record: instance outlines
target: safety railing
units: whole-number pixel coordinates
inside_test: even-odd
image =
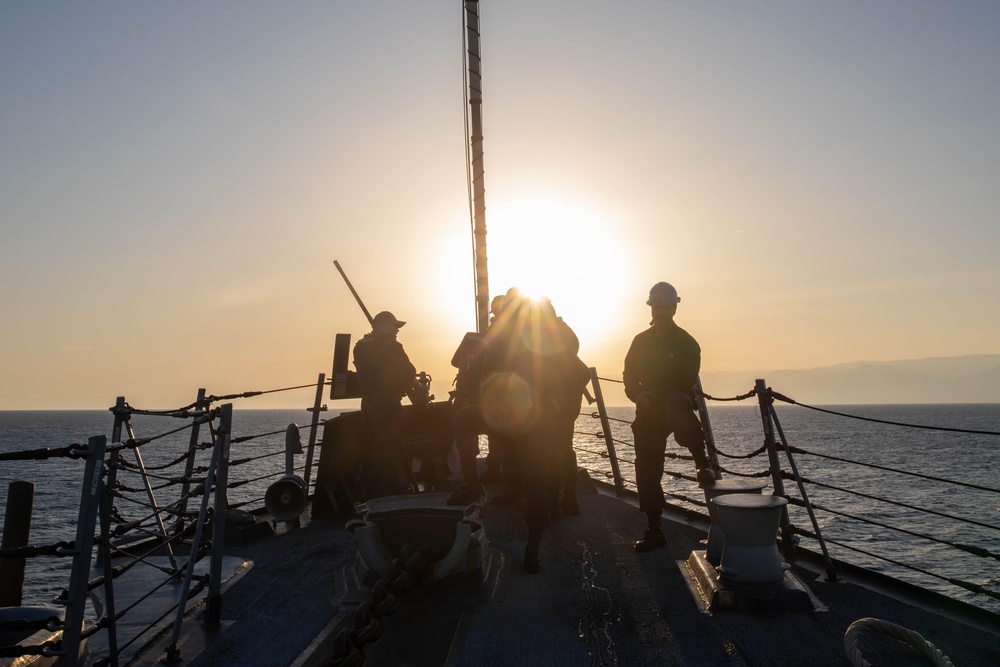
[[[43,546],[20,545],[0,548],[0,564],[36,557],[73,557],[72,566],[55,569],[68,574],[69,584],[55,600],[66,608],[65,613],[31,620],[0,621],[0,629],[45,630],[47,637],[29,645],[0,647],[0,657],[40,654],[60,657],[60,664],[76,665],[83,641],[88,641],[92,665],[117,665],[172,619],[171,640],[166,650],[168,660],[182,659],[177,648],[181,624],[192,605],[205,594],[205,625],[217,625],[221,617],[222,562],[227,523],[255,522],[269,485],[292,470],[309,483],[323,404],[323,391],[329,384],[322,373],[315,384],[213,397],[201,389],[195,403],[172,410],[142,410],[129,405],[122,396],[111,410],[114,420],[110,445],[106,436],[91,439],[90,444],[0,453],[0,461],[39,460],[60,457],[83,460],[85,468],[76,539]],[[315,389],[315,400],[309,409],[308,447],[289,451],[289,434],[299,435],[298,427],[245,435],[233,431],[233,404],[219,402],[299,389]],[[139,434],[164,419],[180,420],[184,424],[142,438]]]
[[[761,379],[751,391],[733,398],[718,398],[699,392],[702,402],[699,412],[711,457],[719,475],[770,479],[772,492],[787,498],[790,504],[782,521],[779,544],[787,560],[794,561],[797,547],[810,547],[825,559],[828,577],[836,578],[838,561],[860,565],[994,611],[1000,611],[1000,565],[1000,525],[989,515],[976,514],[976,508],[995,507],[1000,489],[993,484],[972,482],[843,454],[796,445],[796,433],[785,433],[775,401],[827,413],[833,421],[860,424],[873,422],[896,432],[896,440],[904,439],[906,430],[919,429],[968,439],[971,448],[977,443],[994,448],[1000,433],[994,431],[931,426],[874,419],[807,406],[771,390]],[[592,384],[599,405],[596,411],[582,414],[576,426],[575,446],[581,466],[621,494],[634,492],[634,447],[629,426],[633,418],[630,410],[609,411],[601,402],[600,382],[619,382],[598,376],[594,370]],[[693,462],[686,449],[667,446],[664,486],[667,503],[676,510],[708,517],[703,492],[698,488]],[[724,434],[738,443],[737,448],[724,442],[708,420],[704,401],[740,401],[757,398],[755,418],[741,420],[738,431]],[[937,469],[947,468],[950,448],[927,446],[928,468],[935,453],[940,457]],[[826,435],[814,436],[837,444],[835,424]],[[920,494],[907,493],[916,482],[921,485]],[[758,430],[751,435],[754,419]]]

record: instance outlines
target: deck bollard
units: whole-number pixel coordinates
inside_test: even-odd
[[[724,478],[703,487],[710,518],[710,524],[706,546],[706,560],[713,565],[718,566],[721,560],[725,541],[716,506],[712,501],[716,497],[727,494],[747,493],[760,495],[767,485],[767,481]]]
[[[782,510],[787,506],[787,499],[774,495],[729,494],[716,497],[711,502],[716,505],[725,540],[721,564],[717,570],[723,579],[736,583],[749,584],[780,582],[789,566],[783,563],[777,547],[777,539]]]
[[[34,484],[26,481],[14,481],[9,484],[3,531],[2,549],[13,549],[28,546],[34,493]],[[16,607],[21,606],[26,558],[1,558],[0,563],[0,607]]]

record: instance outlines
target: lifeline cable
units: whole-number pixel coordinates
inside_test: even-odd
[[[801,403],[783,395],[769,390],[769,393],[772,398],[794,405],[812,410],[829,414],[858,420],[919,429],[972,434],[1000,436],[1000,432],[932,426],[908,423],[865,417],[843,413]]]
[[[809,451],[792,445],[788,450],[797,453],[810,455],[837,461],[851,463],[862,466],[911,476],[939,482],[947,483],[990,492],[1000,493],[1000,489],[993,488],[965,482],[927,475],[899,469],[891,468],[875,464],[862,462],[854,460]]]
[[[952,547],[973,555],[1000,560],[1000,554],[996,554],[984,548],[971,545],[964,545],[928,535],[912,531],[833,509],[810,501],[811,508],[852,519],[856,521],[873,525],[892,530]],[[806,503],[800,499],[785,496],[789,503],[796,506],[805,507]]]
[[[945,518],[978,526],[995,530],[1000,530],[1000,526],[993,525],[966,518],[961,517],[888,499],[848,489],[834,485],[823,483],[804,477],[802,477],[803,482],[814,484],[823,487],[851,494],[917,511],[931,514]],[[782,472],[782,478],[791,480],[794,479],[788,472]]]

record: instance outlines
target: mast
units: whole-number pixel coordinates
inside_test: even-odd
[[[468,137],[471,151],[473,212],[473,240],[475,271],[475,294],[477,317],[477,331],[484,332],[489,324],[489,292],[486,241],[484,171],[483,150],[481,72],[479,17],[479,1],[465,0],[467,42],[466,60],[468,73],[469,113],[471,120],[471,131]]]

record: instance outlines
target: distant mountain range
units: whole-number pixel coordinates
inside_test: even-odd
[[[717,398],[743,394],[753,387],[756,378],[763,378],[771,388],[801,403],[817,405],[874,403],[885,404],[912,403],[1000,403],[1000,354],[991,354],[876,362],[855,362],[803,370],[702,372],[701,377],[704,391]]]

